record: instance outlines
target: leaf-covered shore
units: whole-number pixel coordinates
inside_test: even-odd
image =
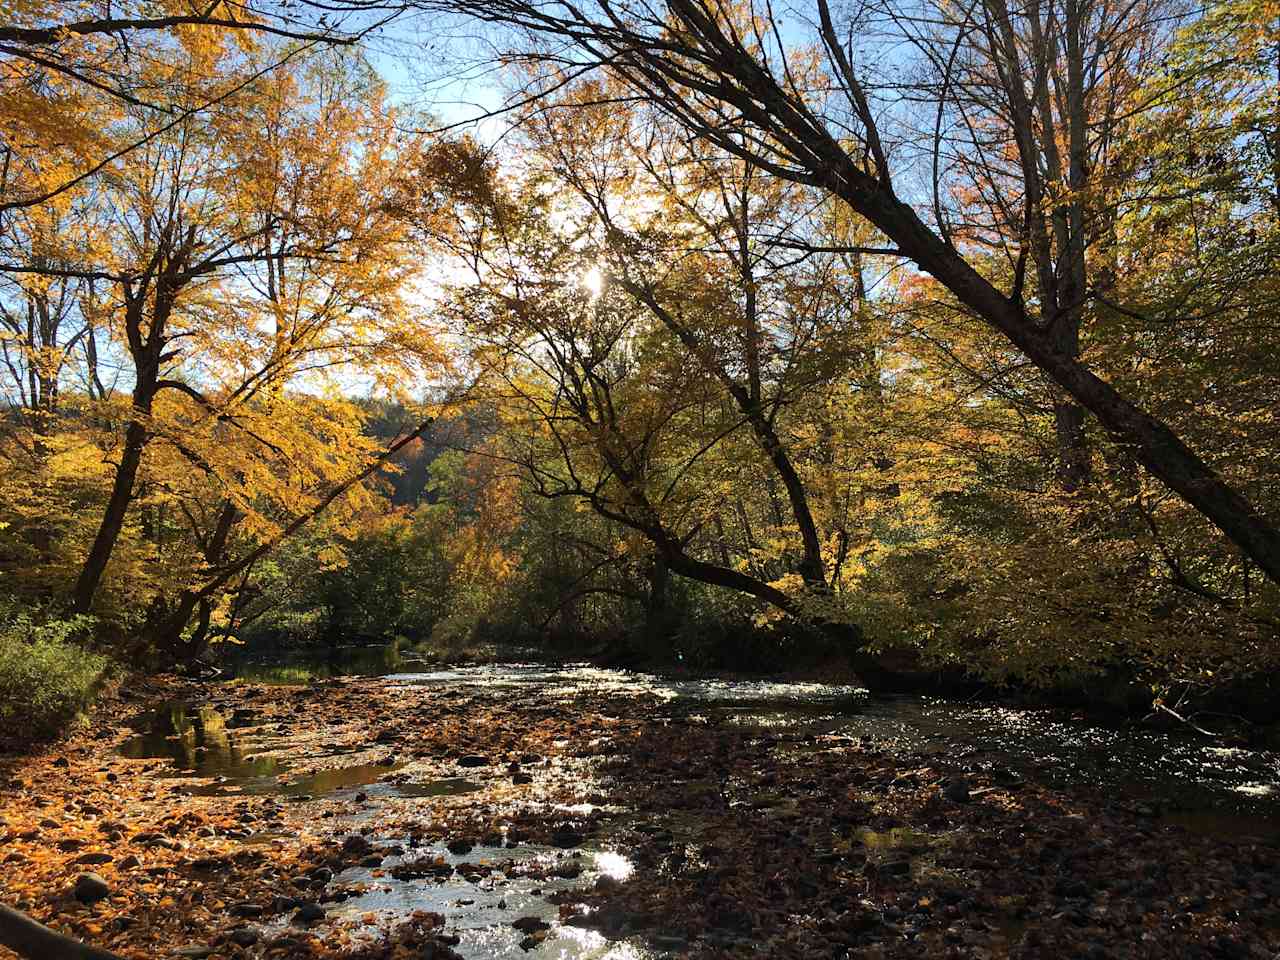
[[[1065,792],[1005,771],[971,769],[965,758],[890,754],[872,744],[836,737],[796,737],[661,708],[652,700],[580,693],[571,703],[535,694],[495,703],[441,686],[415,687],[361,679],[300,687],[200,686],[165,679],[103,704],[96,726],[36,756],[8,759],[0,783],[0,898],[52,927],[130,958],[185,956],[450,957],[456,935],[452,910],[343,912],[342,903],[381,883],[464,883],[495,894],[542,877],[555,908],[548,923],[495,905],[491,921],[535,951],[553,950],[564,924],[676,957],[912,957],[1269,958],[1280,946],[1275,874],[1280,849],[1264,838],[1195,836],[1087,788]],[[128,760],[116,750],[155,705],[177,698],[214,707],[247,739],[265,733],[288,747],[287,783],[323,770],[384,767],[363,790],[310,795],[247,794],[200,779],[174,777],[168,760]],[[453,796],[414,796],[393,786],[463,778],[480,789]],[[77,876],[99,874],[107,896],[76,898]],[[602,850],[631,865],[619,878],[591,867]],[[362,864],[366,879],[354,885],[342,871]]]

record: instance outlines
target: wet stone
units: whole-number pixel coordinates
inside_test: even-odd
[[[325,909],[316,903],[304,903],[298,909],[294,916],[295,921],[301,923],[307,923],[316,922],[324,919],[326,915]]]
[[[345,838],[342,846],[343,852],[352,855],[365,855],[371,852],[373,848],[369,840],[365,837],[359,834],[353,834]]]
[[[550,925],[546,922],[536,917],[530,916],[518,918],[518,919],[512,922],[512,926],[519,931],[523,933],[530,934],[550,929]]]
[[[86,872],[78,875],[75,880],[73,891],[75,898],[82,903],[91,904],[103,899],[110,895],[111,889],[106,880],[98,874],[91,872]]]
[[[579,846],[584,842],[585,837],[576,831],[564,829],[555,831],[551,836],[550,840],[552,845],[561,848],[571,848]]]
[[[242,947],[248,947],[253,945],[258,942],[261,936],[260,931],[252,927],[246,927],[231,931],[227,938],[232,942]]]

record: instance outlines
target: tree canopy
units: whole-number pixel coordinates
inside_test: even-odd
[[[1269,670],[1280,625],[1280,323],[1275,322],[1280,209],[1276,10],[1257,0],[1003,3],[812,3],[784,16],[766,4],[630,0],[582,5],[504,0],[269,4],[156,2],[63,4],[28,0],[7,6],[0,32],[0,377],[0,592],[96,619],[116,654],[186,661],[220,640],[427,637],[452,644],[499,637],[742,659],[808,642],[871,661],[888,655],[1028,683],[1117,670],[1161,683],[1210,684]],[[416,12],[482,28],[508,87],[500,138],[429,115],[380,75],[367,41]]]

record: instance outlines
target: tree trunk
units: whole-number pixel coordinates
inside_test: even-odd
[[[1058,451],[1057,475],[1061,488],[1068,493],[1076,492],[1088,484],[1092,475],[1091,454],[1085,433],[1085,411],[1083,407],[1066,399],[1055,399],[1054,412]]]
[[[0,903],[0,944],[28,960],[123,960],[118,954],[82,943],[41,924],[25,914]]]
[[[95,595],[122,529],[130,505],[133,499],[135,485],[148,435],[140,420],[135,418],[129,423],[120,463],[116,470],[111,493],[100,525],[89,553],[83,565],[74,592],[73,601],[75,613],[86,614],[91,611]],[[149,411],[150,400],[148,396],[147,407]],[[135,402],[135,410],[140,409]]]
[[[661,552],[655,552],[648,571],[649,589],[646,606],[646,618],[645,627],[646,641],[651,651],[665,651],[669,645],[670,635],[669,595],[670,581],[670,571],[666,560]]]

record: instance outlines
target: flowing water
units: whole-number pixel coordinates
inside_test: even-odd
[[[383,682],[392,686],[435,686],[482,699],[571,707],[580,696],[595,702],[643,698],[656,703],[658,716],[713,717],[741,726],[765,748],[804,752],[840,736],[886,749],[937,756],[939,767],[996,770],[1002,775],[1095,788],[1120,801],[1145,806],[1166,823],[1221,836],[1252,835],[1280,838],[1280,753],[1229,746],[1193,734],[1098,724],[1066,711],[915,697],[874,699],[857,687],[822,684],[670,678],[587,666],[500,665],[403,672],[403,661],[386,657]],[[360,887],[362,891],[332,908],[332,916],[351,918],[372,914],[385,921],[421,910],[442,911],[462,941],[457,949],[468,958],[522,957],[521,934],[511,928],[510,917],[532,916],[551,924],[550,937],[538,954],[568,960],[637,960],[664,955],[649,943],[606,940],[597,933],[562,924],[548,895],[607,875],[621,880],[631,866],[619,852],[609,849],[607,840],[573,853],[531,846],[479,848],[460,858],[436,843],[386,860],[386,869],[424,859],[482,864],[486,874],[398,880],[355,867],[334,878],[332,888]],[[149,726],[122,746],[125,756],[169,759],[168,775],[200,778],[193,790],[242,792],[296,799],[315,796],[416,797],[448,796],[483,789],[483,785],[459,778],[416,783],[397,773],[399,764],[363,764],[322,771],[294,770],[287,741],[242,716],[223,717],[214,710],[172,703],[152,717]],[[408,838],[386,837],[386,843],[400,844]]]

